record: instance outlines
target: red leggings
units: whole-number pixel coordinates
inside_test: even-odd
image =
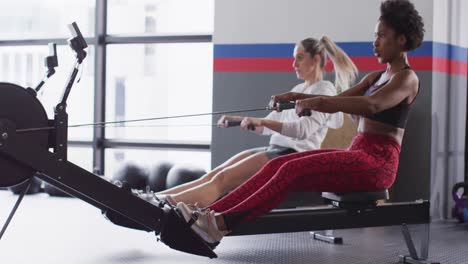
[[[213,210],[220,213],[224,216],[228,228],[232,230],[237,225],[268,212],[285,199],[290,192],[297,191],[330,192],[348,192],[371,191],[387,189],[393,184],[397,173],[400,146],[393,138],[381,135],[365,133],[360,133],[355,137],[347,150],[339,149],[326,149],[314,150],[282,156],[269,161],[263,168],[243,184],[221,199],[208,207]]]

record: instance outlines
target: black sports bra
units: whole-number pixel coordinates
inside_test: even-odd
[[[416,98],[415,96],[412,102],[408,104],[403,101],[397,105],[393,107],[371,115],[365,116],[367,118],[372,120],[377,121],[396,127],[401,128],[405,128],[410,110]],[[369,96],[386,84],[389,80],[379,85],[376,84],[376,83],[384,72],[385,71],[381,71],[376,77],[368,88],[364,94],[364,96]],[[411,69],[408,65],[402,70],[407,69]],[[419,94],[419,86],[418,91],[416,97]]]

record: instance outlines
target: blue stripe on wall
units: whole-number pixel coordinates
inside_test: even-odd
[[[248,58],[250,57],[261,58],[292,57],[295,44],[221,44],[214,46],[214,58]]]
[[[451,59],[452,60],[456,60],[461,61],[468,62],[468,49],[450,44],[441,43],[437,42],[434,42],[433,45],[434,49],[433,52],[433,56],[434,56]]]
[[[295,44],[281,43],[283,44],[216,44],[214,47],[214,58],[274,58],[291,57],[292,55]],[[455,45],[429,41],[424,43],[417,49],[409,53],[410,56],[434,56],[459,61],[468,62],[468,49]],[[338,42],[337,44],[350,56],[373,56],[373,47],[372,42]]]

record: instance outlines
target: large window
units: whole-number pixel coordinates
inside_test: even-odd
[[[68,38],[69,34],[66,25],[74,21],[78,22],[83,35],[86,37],[94,36],[95,0],[69,0],[65,1],[59,0],[43,0],[39,1],[33,0],[21,0],[19,1],[1,1],[2,14],[0,17],[0,40],[42,39],[51,38]]]
[[[206,33],[211,34],[214,26],[214,0],[110,0],[108,8],[108,30],[109,34],[141,34],[145,33],[158,34],[172,34],[177,35]]]
[[[93,151],[91,147],[75,147],[73,146],[68,148],[68,160],[85,169],[89,171],[93,171],[93,163],[92,161]]]
[[[44,58],[48,56],[49,50],[46,44],[45,45],[25,46],[0,46],[0,57],[2,66],[0,70],[0,81],[14,83],[24,87],[36,87],[45,75]],[[80,82],[74,85],[67,101],[69,118],[69,124],[93,123],[94,101],[94,58],[93,54],[94,46],[88,48],[88,56],[80,74]],[[59,67],[56,68],[56,73],[47,81],[38,94],[38,98],[42,103],[50,119],[54,119],[54,108],[60,100],[75,60],[72,52],[68,46],[60,45],[57,49]],[[93,131],[92,127],[82,127],[78,128],[69,128],[69,140],[83,140],[92,141]]]
[[[134,119],[150,117],[182,115],[211,112],[212,88],[212,60],[208,59],[212,57],[212,43],[185,43],[183,44],[167,44],[141,45],[137,44],[123,45],[113,45],[109,47],[107,65],[106,120]],[[106,137],[113,138],[159,140],[189,140],[210,142],[211,136],[211,116],[201,116],[188,118],[166,119],[142,123],[129,124],[125,127],[117,126],[110,128],[106,131]],[[152,54],[146,54],[147,47],[151,47]]]
[[[203,113],[212,112],[212,84],[213,52],[212,37],[214,17],[214,0],[70,0],[66,1],[52,0],[37,1],[32,0],[2,2],[3,14],[0,19],[0,82],[11,82],[26,87],[35,87],[42,79],[45,72],[44,59],[48,54],[47,42],[56,42],[59,62],[56,74],[49,79],[38,95],[50,119],[53,119],[53,109],[62,96],[66,81],[72,69],[75,58],[66,41],[70,36],[66,25],[76,21],[88,43],[88,55],[83,64],[83,69],[77,78],[81,81],[74,85],[67,102],[67,111],[69,115],[69,125]],[[69,128],[69,160],[89,170],[109,175],[124,162],[137,160],[148,165],[159,160],[170,160],[176,163],[187,163],[197,165],[206,170],[210,168],[211,116],[202,116],[141,122]]]

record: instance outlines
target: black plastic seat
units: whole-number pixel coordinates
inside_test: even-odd
[[[361,192],[341,193],[323,192],[321,197],[328,199],[341,202],[362,202],[372,200],[385,200],[389,199],[389,194],[387,189],[384,189],[386,190],[371,192]]]
[[[389,200],[389,194],[387,189],[381,191],[367,192],[359,192],[341,193],[323,192],[322,197],[326,199],[331,200],[333,206],[336,207],[348,209],[362,209],[376,206],[378,200]]]

